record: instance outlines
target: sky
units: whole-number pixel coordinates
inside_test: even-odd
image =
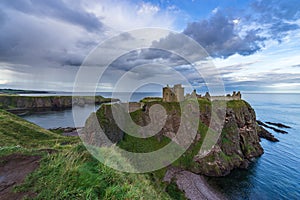
[[[123,39],[133,43],[138,41],[131,35],[122,33],[144,28],[159,28],[172,31],[177,34],[160,35],[158,40],[151,41],[151,49],[133,50],[117,58],[111,64],[101,79],[97,87],[98,91],[113,91],[116,83],[124,74],[129,73],[132,81],[144,79],[155,80],[164,79],[164,83],[174,84],[181,81],[179,74],[183,75],[199,92],[205,90],[205,82],[185,60],[179,56],[162,50],[168,47],[181,51],[186,47],[181,38],[183,34],[191,38],[204,48],[207,53],[207,58],[199,56],[199,60],[194,60],[195,63],[200,63],[209,58],[220,74],[225,86],[226,91],[239,90],[243,92],[300,92],[300,5],[297,0],[175,0],[146,0],[142,1],[134,0],[129,1],[113,0],[53,0],[49,1],[37,0],[0,0],[0,88],[24,89],[58,91],[72,91],[76,75],[87,56],[99,45],[113,37],[122,34]],[[138,71],[134,71],[139,66],[151,65],[151,70]],[[191,49],[185,49],[186,53],[193,53]],[[114,45],[115,51],[119,50],[120,46]],[[156,88],[144,87],[145,91]],[[101,57],[106,57],[105,52]]]

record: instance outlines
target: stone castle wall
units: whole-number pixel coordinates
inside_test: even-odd
[[[163,88],[163,102],[180,102],[184,100],[184,88],[180,85],[182,84],[176,84],[178,85],[174,85],[174,87],[170,87],[168,86]]]
[[[178,85],[174,85],[174,87],[170,87],[168,86],[163,88],[163,102],[179,102],[184,101],[184,99],[192,98],[196,97],[197,98],[203,98],[207,99],[211,101],[220,100],[230,101],[231,100],[241,100],[241,94],[239,91],[237,92],[234,91],[232,94],[229,94],[225,96],[211,96],[207,91],[206,94],[203,96],[200,95],[202,94],[197,94],[195,89],[191,94],[186,94],[184,97],[184,88],[180,85],[182,84],[176,84]]]

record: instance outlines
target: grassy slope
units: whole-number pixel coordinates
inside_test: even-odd
[[[144,139],[132,137],[132,136],[125,134],[124,139],[118,145],[122,148],[132,152],[149,152],[152,150],[156,150],[168,144],[169,138],[164,137],[160,142],[154,137]],[[199,124],[198,131],[201,136],[200,141],[193,143],[190,147],[179,159],[175,161],[172,165],[186,169],[193,169],[198,167],[196,162],[193,162],[193,158],[199,151],[202,145],[204,139],[208,131],[208,127],[200,121]],[[241,100],[234,100],[226,102],[228,108],[239,109],[246,105],[250,105],[246,102]],[[173,109],[178,109],[180,104],[176,103],[154,102],[149,103],[152,104],[158,103],[165,107],[168,113]],[[199,102],[199,107],[200,111],[204,111],[206,108],[211,106],[211,102],[205,99],[201,99],[197,102]],[[140,117],[142,110],[138,110],[130,114],[134,121],[137,121]],[[152,173],[161,180],[166,170],[166,169],[162,169]],[[226,131],[230,131],[223,129],[221,137],[222,142],[226,142]],[[231,159],[230,157],[226,156],[226,159]],[[214,160],[213,157],[208,159]]]
[[[136,138],[126,134],[125,133],[124,140],[117,144],[122,148],[132,152],[150,152],[161,148],[169,143],[170,139],[164,136],[159,142],[156,136],[144,139],[140,138]],[[180,162],[183,165],[188,165],[191,161],[193,157],[197,154],[201,146],[208,128],[205,124],[200,121],[199,124],[198,130],[201,135],[201,138],[199,142],[191,146],[184,155],[175,162],[175,165],[179,165]],[[180,103],[153,102],[148,103],[151,104],[157,104],[157,103],[161,105],[165,108],[168,113],[172,112],[172,110],[176,110],[180,111]],[[203,99],[199,99],[199,108],[202,112],[205,108],[205,106],[211,106],[210,101]],[[131,113],[131,118],[132,116],[133,121],[138,121],[142,113],[142,110],[138,110]],[[96,113],[100,115],[100,112]]]
[[[23,119],[17,116],[2,110],[0,110],[0,146],[2,153],[5,148],[12,147],[17,145],[23,148],[36,148],[49,147],[54,146],[62,142],[75,142],[76,139],[72,138],[66,138],[57,134],[53,133]],[[1,151],[0,154],[1,156]]]
[[[27,177],[24,184],[15,188],[15,191],[33,191],[37,193],[36,199],[142,199],[170,199],[169,195],[165,193],[160,185],[153,184],[153,178],[148,174],[144,175],[120,173],[103,165],[91,156],[87,151],[78,138],[65,137],[48,131],[41,128],[5,111],[0,110],[0,157],[6,155],[14,153],[35,154],[41,154],[43,157],[39,169],[31,174]],[[44,151],[40,151],[40,149],[56,149],[56,153],[49,154]]]

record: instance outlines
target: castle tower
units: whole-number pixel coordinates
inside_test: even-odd
[[[181,84],[177,84],[176,86],[175,84],[173,88],[168,86],[163,88],[163,102],[180,102],[184,100],[184,89]]]

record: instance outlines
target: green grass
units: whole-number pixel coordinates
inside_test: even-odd
[[[1,148],[19,145],[20,147],[27,148],[41,148],[45,146],[48,147],[52,147],[61,143],[62,142],[67,142],[71,143],[74,142],[78,142],[78,138],[64,137],[46,130],[17,116],[2,110],[0,110],[0,148]]]
[[[16,191],[33,191],[38,194],[36,199],[117,199],[170,199],[169,195],[153,185],[150,175],[140,174],[130,174],[118,172],[105,166],[92,157],[81,144],[75,146],[71,149],[62,151],[56,154],[49,155],[42,160],[40,168],[29,176],[27,178],[24,184],[16,188]]]
[[[186,169],[192,169],[197,167],[197,163],[192,161],[194,160],[193,159],[197,154],[202,146],[203,143],[207,133],[208,133],[208,128],[204,123],[200,122],[199,121],[198,132],[200,133],[201,137],[199,141],[198,142],[194,142],[180,158],[173,163],[174,166],[177,166]]]
[[[14,188],[14,192],[32,192],[36,193],[35,199],[105,199],[109,200],[120,199],[172,199],[165,191],[166,185],[155,181],[152,174],[131,174],[118,172],[104,165],[93,157],[91,155],[82,144],[80,140],[76,137],[68,137],[62,136],[58,133],[54,133],[39,127],[16,116],[0,109],[0,136],[1,140],[0,153],[0,157],[16,153],[28,155],[41,155],[42,157],[39,168],[35,171],[27,176],[24,183]],[[55,149],[54,153],[50,154],[41,149]],[[70,143],[67,145],[61,145],[61,143]]]
[[[128,151],[138,153],[143,153],[152,152],[158,150],[162,148],[166,145],[171,141],[169,138],[162,136],[162,139],[159,141],[157,137],[155,136],[147,138],[138,138],[125,134],[124,137],[124,139],[117,145],[121,148]]]
[[[162,98],[160,97],[146,97],[143,99],[139,101],[143,103],[154,102],[152,101],[158,102],[162,102]]]
[[[228,108],[237,109],[247,106],[247,107],[251,107],[246,101],[242,100],[232,100],[227,102],[227,106]]]
[[[160,140],[155,136],[147,138],[139,138],[135,137],[125,134],[123,140],[117,145],[121,148],[131,152],[142,153],[151,152],[162,148],[168,144],[171,140],[164,136],[160,136]],[[203,122],[199,122],[198,128],[198,132],[201,136],[200,141],[193,143],[181,157],[175,161],[172,165],[175,166],[186,169],[190,169],[196,167],[197,163],[193,162],[193,158],[199,151],[202,145],[207,132],[208,128]],[[180,104],[175,102],[151,102],[147,103],[149,107],[154,104],[159,104],[163,106],[166,110],[168,114],[176,112],[177,115],[180,116]],[[141,117],[144,113],[141,109],[131,113],[132,121],[138,122]],[[206,109],[212,105],[208,100],[202,99],[204,100],[199,100],[199,109]],[[158,178],[162,179],[166,170],[165,168],[152,173]]]

